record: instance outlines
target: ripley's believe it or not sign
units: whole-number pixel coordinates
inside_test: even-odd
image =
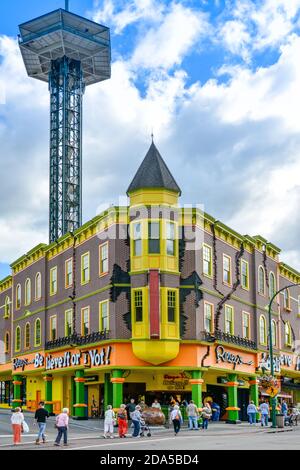
[[[66,351],[58,355],[50,355],[52,354],[44,355],[37,353],[32,359],[24,358],[17,358],[13,360],[13,366],[14,370],[22,369],[23,371],[28,367],[32,365],[34,369],[43,368],[50,371],[60,369],[72,367],[85,366],[97,367],[110,364],[111,346],[106,347],[108,348],[94,349],[83,351]]]

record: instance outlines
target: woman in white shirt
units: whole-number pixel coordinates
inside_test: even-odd
[[[180,430],[182,420],[182,416],[178,405],[176,405],[173,408],[172,412],[171,410],[171,419],[173,423],[175,436],[177,435]]]
[[[113,438],[114,436],[113,437],[115,414],[113,410],[111,405],[108,405],[107,407],[107,411],[105,412],[104,427],[104,433],[103,437],[106,438],[108,433],[109,435],[110,433],[110,438]]]
[[[13,441],[14,445],[16,445],[21,442],[21,437],[22,425],[24,421],[24,416],[22,412],[21,413],[21,408],[17,407],[11,417],[11,421],[13,432]]]

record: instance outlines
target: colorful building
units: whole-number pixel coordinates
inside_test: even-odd
[[[126,207],[111,207],[72,233],[68,233],[50,245],[39,245],[11,264],[12,274],[0,283],[0,326],[3,343],[3,352],[0,367],[0,407],[22,405],[33,412],[42,398],[50,412],[57,413],[65,406],[70,408],[72,416],[83,420],[107,404],[117,407],[129,397],[142,398],[150,405],[155,397],[167,404],[171,395],[181,400],[193,398],[199,407],[210,397],[220,404],[222,418],[234,423],[245,418],[246,408],[250,398],[258,403],[260,393],[258,377],[271,366],[268,355],[268,320],[266,307],[270,297],[277,289],[300,281],[300,273],[279,261],[280,249],[260,236],[241,235],[198,208],[185,208],[178,205],[181,191],[153,142],[127,191],[130,204]],[[300,340],[300,287],[295,287],[278,296],[272,310],[272,335],[275,348],[276,372],[281,384],[280,396],[294,402],[300,402],[300,357],[297,353],[297,344]]]

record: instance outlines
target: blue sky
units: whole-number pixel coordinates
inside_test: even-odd
[[[123,203],[126,189],[148,147],[153,128],[156,143],[183,191],[182,203],[203,204],[206,211],[243,234],[260,234],[282,248],[282,259],[300,270],[300,250],[298,246],[300,221],[299,208],[300,196],[298,177],[300,169],[300,86],[300,0],[70,0],[71,11],[110,26],[112,39],[112,79],[86,89],[84,104],[83,160],[83,204],[84,222],[112,203]],[[27,77],[16,41],[18,24],[60,7],[64,7],[64,0],[0,0],[0,166],[0,278],[8,273],[8,264],[40,242],[48,242],[48,146],[49,100],[47,86]]]

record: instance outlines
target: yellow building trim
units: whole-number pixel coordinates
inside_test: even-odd
[[[179,193],[178,193],[164,189],[156,188],[151,189],[140,189],[136,191],[129,193],[130,201],[130,207],[144,205],[160,205],[173,206],[177,206],[178,202]]]

